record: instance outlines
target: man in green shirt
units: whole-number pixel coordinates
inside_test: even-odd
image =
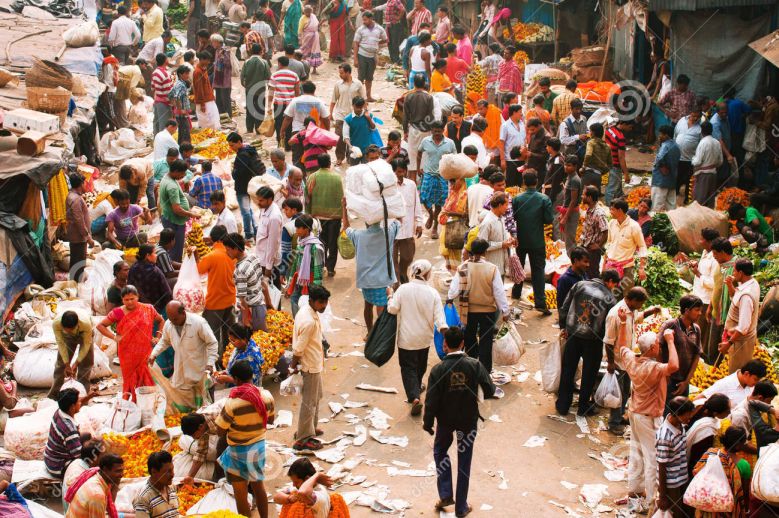
[[[93,343],[93,331],[91,318],[87,313],[70,310],[64,312],[52,322],[52,327],[58,348],[58,354],[55,366],[52,386],[47,397],[56,400],[66,378],[76,378],[89,392],[91,370],[94,362]],[[73,362],[77,347],[79,350],[78,355]]]
[[[760,212],[752,205],[745,207],[738,203],[732,203],[728,210],[729,219],[737,221],[737,227],[740,232],[746,241],[750,243],[757,243],[757,249],[760,254],[765,253],[769,245],[774,242],[774,236],[771,227]]]
[[[189,210],[190,206],[186,196],[178,183],[185,177],[188,168],[185,162],[177,159],[171,163],[169,173],[162,178],[159,189],[159,205],[163,227],[173,229],[175,233],[175,245],[169,254],[172,260],[178,262],[182,262],[183,251],[185,240],[185,224],[189,218],[198,218],[199,216]]]
[[[525,191],[513,199],[512,207],[517,229],[517,254],[523,265],[527,256],[529,256],[531,271],[531,279],[535,301],[535,307],[545,316],[552,315],[546,305],[545,292],[545,272],[546,254],[544,230],[544,226],[553,222],[553,213],[551,200],[545,195],[536,190],[538,179],[537,173],[531,169],[527,169],[523,175],[523,181],[526,187]],[[516,285],[512,289],[512,297],[517,298],[521,297],[521,285]]]
[[[341,229],[341,207],[344,194],[341,176],[330,169],[331,161],[329,154],[320,154],[317,158],[319,169],[308,177],[305,191],[306,203],[309,213],[320,221],[321,225],[320,239],[324,247],[325,253],[325,266],[330,277],[334,276],[338,253],[337,244]]]

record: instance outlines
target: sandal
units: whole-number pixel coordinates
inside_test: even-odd
[[[436,511],[442,511],[444,508],[455,504],[454,498],[450,497],[448,498],[440,499],[435,505],[434,507]]]

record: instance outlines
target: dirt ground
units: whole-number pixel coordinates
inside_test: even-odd
[[[552,500],[588,515],[587,508],[577,502],[581,484],[608,484],[610,496],[601,503],[612,505],[612,500],[625,492],[625,483],[611,483],[603,477],[604,466],[587,455],[608,451],[620,455],[626,455],[627,444],[603,431],[597,433],[598,418],[589,418],[592,435],[584,437],[570,415],[568,424],[546,417],[554,413],[554,398],[542,391],[534,376],[539,369],[539,342],[557,340],[556,315],[544,317],[533,311],[525,311],[519,331],[526,343],[527,352],[516,369],[528,371],[530,377],[520,384],[515,371],[512,382],[502,387],[506,394],[502,400],[487,400],[480,410],[486,421],[480,424],[472,465],[469,501],[474,509],[473,516],[562,516],[566,513],[548,502]],[[362,418],[374,406],[391,416],[391,427],[383,435],[408,436],[409,442],[406,448],[381,444],[369,438],[363,446],[346,448],[346,461],[359,454],[390,466],[393,460],[408,463],[412,469],[426,469],[431,462],[433,438],[422,430],[421,418],[409,417],[396,357],[379,369],[361,357],[342,356],[326,360],[325,387],[320,417],[330,418],[327,402],[345,402],[341,394],[348,394],[349,401],[368,402],[368,407],[344,411],[323,426],[326,441],[354,429],[344,416],[350,412]],[[363,300],[355,285],[354,260],[346,261],[339,258],[335,278],[325,278],[325,285],[334,295],[331,301],[335,318],[329,339],[334,354],[348,354],[360,351],[366,331],[362,316]],[[388,476],[387,466],[369,466],[364,462],[351,472],[390,487],[389,499],[403,499],[411,504],[406,516],[433,516],[437,494],[435,477]],[[384,79],[386,68],[378,68],[372,96],[381,101],[368,106],[385,123],[380,129],[383,136],[400,125],[391,118],[393,102],[404,91]],[[319,69],[319,76],[311,76],[317,85],[317,96],[328,101],[337,78],[336,65],[328,63]],[[429,259],[437,269],[444,269],[437,242],[432,241],[427,230],[417,242],[416,257]],[[359,383],[398,388],[399,394],[382,394],[354,389]],[[291,445],[293,429],[271,431],[267,439]],[[282,396],[277,398],[277,408],[296,411],[300,400]],[[542,447],[528,448],[521,446],[532,436],[542,436],[548,439]],[[368,516],[377,514],[367,508],[351,505],[352,517]],[[269,491],[286,482],[283,473],[267,483]],[[361,487],[345,485],[339,488],[340,492],[359,491]],[[429,358],[429,368],[439,362],[433,350]],[[564,480],[580,487],[568,490],[559,483]],[[503,473],[507,488],[502,490],[499,472]],[[333,465],[318,460],[319,465],[328,470]],[[499,368],[504,372],[512,375],[512,368]],[[488,420],[496,415],[502,423]],[[492,510],[480,510],[485,503]]]

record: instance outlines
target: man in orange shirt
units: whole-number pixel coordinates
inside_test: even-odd
[[[236,291],[234,280],[235,260],[229,257],[222,242],[228,234],[225,225],[216,225],[211,231],[210,236],[213,246],[212,251],[201,258],[194,249],[199,275],[208,275],[205,308],[202,315],[209,325],[218,341],[219,347],[217,362],[217,368],[221,369],[221,361],[228,338],[228,329],[233,323],[233,307],[236,301]]]
[[[208,52],[204,51],[197,54],[198,62],[194,70],[192,88],[198,121],[199,128],[221,129],[219,112],[215,100],[215,95],[208,74],[208,68],[213,60],[213,56]]]

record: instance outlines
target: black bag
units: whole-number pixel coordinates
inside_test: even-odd
[[[369,334],[365,345],[364,352],[366,359],[380,367],[389,361],[393,356],[395,349],[397,326],[397,316],[389,313],[386,309],[379,316]]]

